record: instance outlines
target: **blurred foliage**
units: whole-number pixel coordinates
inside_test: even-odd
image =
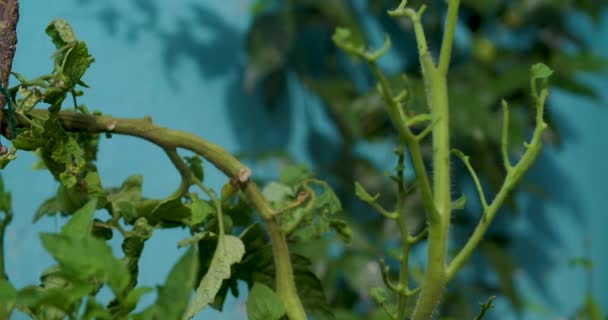
[[[381,99],[375,88],[374,78],[356,61],[350,60],[333,45],[330,38],[336,27],[348,27],[356,40],[373,45],[380,42],[382,33],[390,34],[394,44],[387,59],[380,61],[382,68],[390,74],[393,87],[407,88],[410,94],[408,104],[413,113],[422,113],[426,108],[411,24],[406,21],[389,18],[385,11],[397,5],[399,1],[389,0],[352,1],[348,0],[295,0],[287,1],[257,0],[251,7],[254,18],[246,37],[248,63],[245,70],[244,88],[262,91],[268,105],[277,105],[278,97],[287,93],[287,73],[295,73],[306,88],[320,97],[330,118],[340,134],[339,145],[333,150],[310,149],[315,169],[334,184],[352,224],[354,242],[347,246],[338,245],[337,238],[325,237],[316,243],[295,248],[311,258],[324,283],[332,306],[370,317],[376,312],[367,291],[379,277],[372,267],[382,247],[387,257],[398,244],[397,231],[384,224],[381,216],[375,216],[365,207],[353,200],[354,181],[358,181],[372,193],[381,192],[389,204],[396,193],[384,168],[377,168],[370,159],[354,150],[362,142],[396,141],[396,133],[390,125]],[[452,145],[468,154],[486,184],[496,192],[505,175],[500,156],[501,99],[507,99],[512,109],[510,128],[510,150],[516,157],[522,150],[521,143],[533,129],[535,115],[529,112],[530,101],[528,69],[536,62],[544,62],[555,70],[552,85],[568,92],[599,102],[599,91],[577,76],[581,72],[596,73],[605,69],[606,61],[592,52],[589,43],[571,25],[572,14],[581,14],[596,23],[608,3],[604,1],[462,0],[451,68],[449,74]],[[443,308],[457,319],[473,318],[479,310],[475,302],[493,295],[507,297],[516,312],[521,312],[526,304],[514,281],[517,263],[510,252],[511,234],[499,224],[509,226],[519,210],[511,199],[508,209],[512,214],[495,222],[500,226],[491,229],[472,266],[495,273],[495,282],[479,275],[473,279],[456,279],[446,296]],[[428,5],[423,21],[431,50],[440,46],[443,17],[446,7],[444,1],[419,1],[409,1],[412,7]],[[474,227],[478,215],[475,206],[466,206],[454,219],[453,245],[461,246]],[[544,141],[559,146],[562,136],[548,105],[546,118],[551,128]],[[414,191],[404,206],[423,225],[421,198]],[[468,175],[462,173],[464,168],[455,166],[456,188],[466,185]],[[538,198],[538,185],[514,192]],[[324,136],[310,136],[311,144],[323,144]],[[331,162],[318,154],[337,151]],[[428,140],[422,149],[429,160],[431,147]],[[547,259],[547,254],[533,254],[541,259]],[[343,319],[355,319],[345,314]]]

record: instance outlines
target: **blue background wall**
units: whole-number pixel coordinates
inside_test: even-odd
[[[258,146],[270,144],[284,148],[300,161],[307,161],[302,151],[309,126],[304,124],[305,109],[312,110],[315,127],[331,136],[333,129],[324,117],[317,100],[298,85],[296,79],[290,79],[291,100],[271,114],[261,107],[262,98],[244,93],[242,75],[246,57],[243,48],[243,36],[251,20],[248,0],[183,0],[161,5],[161,12],[146,4],[157,0],[105,1],[79,0],[55,0],[51,1],[22,1],[17,50],[13,70],[31,78],[50,70],[53,48],[44,31],[49,21],[57,16],[68,20],[79,38],[85,40],[96,60],[83,79],[91,86],[83,99],[89,108],[124,117],[151,116],[157,124],[193,132],[234,152],[253,150]],[[608,108],[554,90],[551,96],[555,113],[566,134],[562,149],[546,147],[531,176],[542,180],[565,198],[541,203],[557,234],[548,237],[536,230],[533,215],[513,227],[526,234],[539,233],[537,246],[550,240],[555,251],[549,253],[557,263],[548,268],[542,279],[518,278],[518,285],[526,290],[526,298],[545,312],[529,312],[527,319],[556,319],[573,313],[582,301],[584,289],[584,272],[569,267],[568,258],[582,255],[585,239],[590,239],[590,253],[594,263],[594,292],[601,305],[608,309],[608,272],[608,253],[604,247],[608,242],[608,214],[604,208],[607,192],[604,182],[608,180],[608,145],[605,140],[608,135]],[[35,158],[21,152],[18,159],[2,173],[8,189],[12,192],[15,218],[8,230],[6,242],[7,271],[16,287],[38,282],[38,275],[53,262],[39,245],[38,232],[57,231],[63,222],[60,218],[45,218],[33,226],[30,219],[40,203],[55,192],[56,184],[47,172],[30,170]],[[157,197],[167,195],[177,186],[179,177],[161,151],[156,147],[132,138],[115,136],[111,141],[102,140],[99,157],[99,169],[105,185],[118,185],[131,174],[140,173],[144,175],[144,194]],[[141,260],[140,283],[149,285],[160,284],[180,253],[176,248],[176,241],[188,235],[183,230],[159,231],[147,244]],[[572,25],[594,39],[593,49],[608,57],[608,36],[608,12],[604,12],[603,22],[597,30],[581,17],[573,17]],[[200,316],[221,319],[245,319],[243,298],[231,301],[221,316],[208,309]],[[220,187],[225,180],[219,173],[207,168],[207,182],[214,188]],[[543,176],[545,166],[554,166],[567,173],[566,177]],[[586,78],[600,88],[608,87],[608,75]],[[506,303],[499,300],[497,314],[503,319],[509,319]],[[285,134],[278,135],[262,128],[272,126]],[[515,244],[515,251],[530,244],[527,240]],[[535,282],[545,283],[545,291],[533,286]],[[153,302],[153,296],[147,296],[144,302]],[[534,210],[526,210],[526,215],[532,215]],[[605,89],[603,100],[608,101]]]

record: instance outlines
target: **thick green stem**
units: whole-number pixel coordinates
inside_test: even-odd
[[[274,215],[272,207],[264,197],[256,184],[252,181],[239,181],[239,174],[247,167],[225,150],[218,146],[187,132],[162,127],[154,125],[150,118],[138,119],[131,119],[96,116],[72,112],[60,112],[59,118],[66,131],[120,134],[138,137],[156,144],[166,150],[181,148],[189,150],[202,156],[229,177],[242,183],[242,187],[250,203],[257,209],[263,220],[270,237],[274,256],[276,275],[276,290],[285,305],[288,317],[292,320],[305,320],[306,316],[296,289],[290,257],[284,234],[273,219]],[[34,110],[30,113],[43,117],[49,113],[45,110]],[[20,123],[21,126],[27,123]]]
[[[433,186],[435,206],[439,219],[429,222],[428,250],[427,255],[427,268],[421,292],[412,316],[413,320],[425,320],[430,319],[433,312],[438,305],[446,283],[445,268],[445,260],[451,209],[450,182],[450,168],[449,117],[446,80],[444,75],[439,74],[434,67],[426,72],[427,96],[435,124],[433,130]]]

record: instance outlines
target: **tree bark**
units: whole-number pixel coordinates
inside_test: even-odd
[[[16,29],[19,16],[18,9],[18,0],[0,0],[0,86],[6,88],[8,85],[8,81],[10,74],[17,41],[17,36]],[[6,102],[4,96],[0,94],[0,109],[4,108]]]

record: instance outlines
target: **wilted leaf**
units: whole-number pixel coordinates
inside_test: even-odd
[[[57,49],[59,49],[70,43],[74,42],[76,39],[73,31],[69,25],[65,20],[61,19],[55,19],[47,26],[46,31],[47,35],[51,38]]]

